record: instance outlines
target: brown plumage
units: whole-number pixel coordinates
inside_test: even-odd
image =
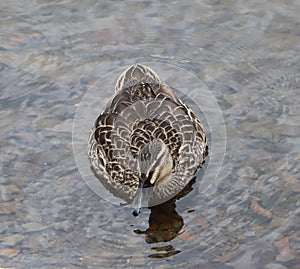
[[[207,152],[206,138],[204,130],[198,118],[174,93],[169,86],[161,82],[156,73],[144,65],[136,64],[127,69],[119,78],[117,82],[115,92],[104,110],[96,120],[89,139],[89,157],[93,172],[112,193],[128,202],[132,202],[135,197],[141,181],[154,181],[153,174],[159,174],[147,203],[153,205],[166,201],[173,197],[186,186],[195,173],[198,167],[202,165]],[[149,156],[150,160],[144,169],[141,156]],[[159,177],[160,173],[164,173],[163,179]],[[158,144],[156,151],[152,148]],[[167,162],[171,158],[173,163]],[[147,178],[140,178],[146,176]]]

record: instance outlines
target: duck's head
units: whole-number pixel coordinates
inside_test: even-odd
[[[173,160],[168,148],[166,144],[160,139],[155,139],[150,142],[142,147],[138,155],[139,173],[139,187],[136,194],[135,198],[133,202],[134,206],[133,213],[134,216],[138,216],[138,215],[143,204],[146,204],[149,197],[145,194],[145,188],[149,188],[162,183],[169,178],[172,171],[173,165]]]
[[[153,186],[160,183],[164,181],[169,174],[171,173],[173,165],[173,161],[169,149],[161,139],[155,139],[150,142],[142,147],[140,151],[138,156],[139,168],[139,175],[141,187],[146,187]]]

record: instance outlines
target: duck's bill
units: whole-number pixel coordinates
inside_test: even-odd
[[[134,197],[133,203],[132,214],[136,217],[138,216],[141,210],[142,206],[143,190],[143,188],[138,188],[135,198]]]
[[[136,218],[140,213],[141,209],[144,207],[148,207],[149,198],[151,193],[152,188],[145,188],[142,186],[140,186],[137,191],[136,195],[132,203],[132,213]]]

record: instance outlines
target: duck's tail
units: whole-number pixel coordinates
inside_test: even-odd
[[[115,91],[118,91],[131,86],[142,83],[148,83],[152,84],[153,83],[157,84],[161,84],[161,81],[158,76],[153,70],[146,66],[138,63],[136,64],[131,66],[119,76],[115,87]]]

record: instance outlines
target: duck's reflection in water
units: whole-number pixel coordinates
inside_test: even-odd
[[[154,243],[165,242],[169,241],[173,239],[177,236],[184,224],[183,219],[176,211],[175,201],[169,201],[159,205],[150,208],[151,212],[149,220],[149,226],[144,232],[138,229],[134,230],[135,233],[140,234],[145,234],[146,238],[145,239],[147,243]]]
[[[180,232],[184,224],[184,220],[176,211],[176,201],[185,196],[192,190],[192,185],[196,182],[194,177],[189,183],[177,196],[170,200],[162,204],[149,208],[151,211],[148,223],[149,223],[149,227],[143,231],[139,229],[135,229],[134,232],[137,234],[141,234],[145,235],[146,242],[150,244],[170,241],[176,237]],[[148,256],[154,258],[159,258],[168,257],[176,254],[180,252],[179,250],[175,250],[173,246],[169,245],[168,246],[158,247],[154,247],[151,249],[158,251],[165,251],[165,253],[157,253]]]

